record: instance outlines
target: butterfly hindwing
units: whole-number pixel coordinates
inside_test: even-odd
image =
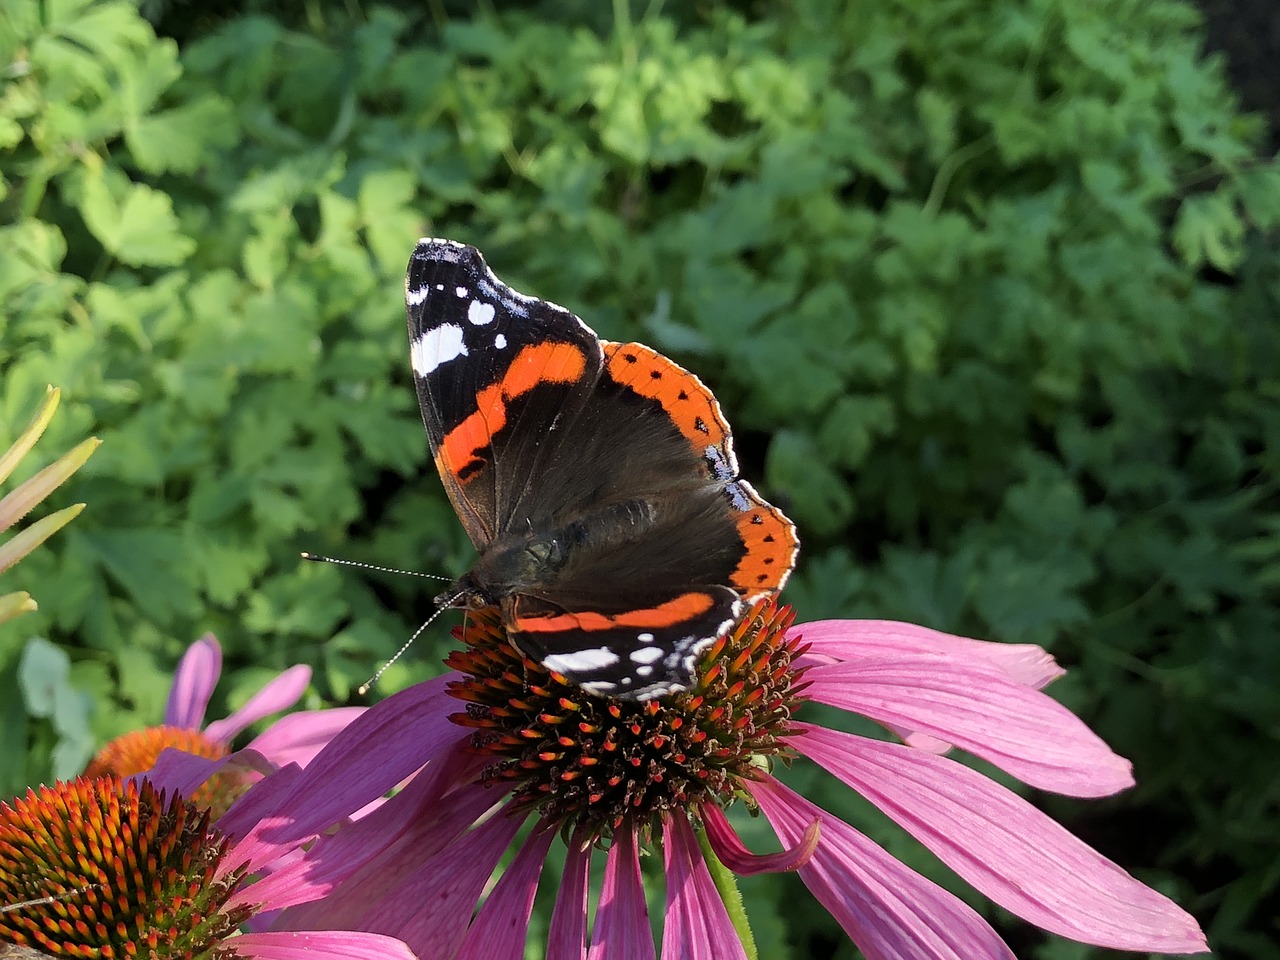
[[[621,386],[659,403],[665,416],[676,428],[729,502],[734,523],[745,550],[726,582],[748,599],[781,590],[793,568],[798,551],[798,538],[793,524],[781,511],[764,500],[750,484],[738,477],[738,465],[730,431],[717,400],[699,378],[642,343],[604,343],[606,376]]]
[[[517,597],[504,612],[510,625],[511,639],[525,655],[562,674],[590,692],[647,699],[690,686],[697,656],[704,647],[731,627],[742,611],[742,602],[735,592],[725,587],[695,586],[653,607],[641,607],[604,614],[592,610],[568,612]]]

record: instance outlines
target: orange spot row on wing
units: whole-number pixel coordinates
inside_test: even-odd
[[[722,446],[730,430],[711,392],[695,377],[667,358],[648,347],[637,343],[615,344],[609,342],[606,346],[607,370],[612,379],[647,398],[657,400],[672,418],[680,431],[700,453],[708,445]]]
[[[746,597],[765,592],[775,592],[783,586],[794,565],[798,541],[794,527],[778,509],[767,504],[758,503],[749,510],[736,516],[737,529],[747,551],[730,577],[731,585]]]
[[[500,380],[479,391],[476,398],[476,410],[444,436],[437,455],[438,460],[453,476],[459,476],[469,465],[481,459],[478,454],[492,443],[493,436],[507,424],[507,405],[512,400],[528,392],[541,383],[571,383],[581,379],[586,367],[586,357],[577,345],[561,342],[530,345],[523,347]]]
[[[517,619],[515,626],[517,630],[527,632],[555,632],[571,630],[596,631],[621,628],[655,629],[670,626],[703,614],[714,605],[714,597],[708,593],[689,592],[656,607],[626,612],[611,616],[593,612],[572,612],[550,616],[542,616]]]

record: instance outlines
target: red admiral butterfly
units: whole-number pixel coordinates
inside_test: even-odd
[[[516,292],[494,276],[477,249],[447,239],[421,239],[407,267],[406,300],[412,366],[423,420],[443,486],[479,555],[474,567],[435,600],[439,606],[498,607],[512,643],[524,654],[595,694],[645,700],[689,687],[697,654],[733,625],[747,602],[780,591],[795,564],[798,542],[793,523],[740,478],[728,426],[713,395],[698,378],[643,344],[603,342],[581,319],[558,305]]]

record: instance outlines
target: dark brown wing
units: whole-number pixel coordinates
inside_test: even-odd
[[[529,484],[553,449],[547,442],[561,422],[570,422],[600,376],[602,356],[598,338],[574,315],[552,303],[520,295],[495,277],[476,248],[447,240],[421,239],[410,260],[406,278],[406,304],[412,367],[422,416],[442,483],[473,543],[481,549],[515,523],[513,506],[527,496]]]

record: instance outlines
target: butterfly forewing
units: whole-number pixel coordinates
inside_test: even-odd
[[[597,337],[570,313],[550,303],[520,295],[495,278],[476,249],[446,240],[423,240],[413,254],[406,277],[406,299],[411,359],[419,404],[439,473],[470,537],[478,548],[492,541],[512,520],[512,507],[549,452],[543,441],[561,421],[574,418],[574,410],[599,376],[601,353]]]

